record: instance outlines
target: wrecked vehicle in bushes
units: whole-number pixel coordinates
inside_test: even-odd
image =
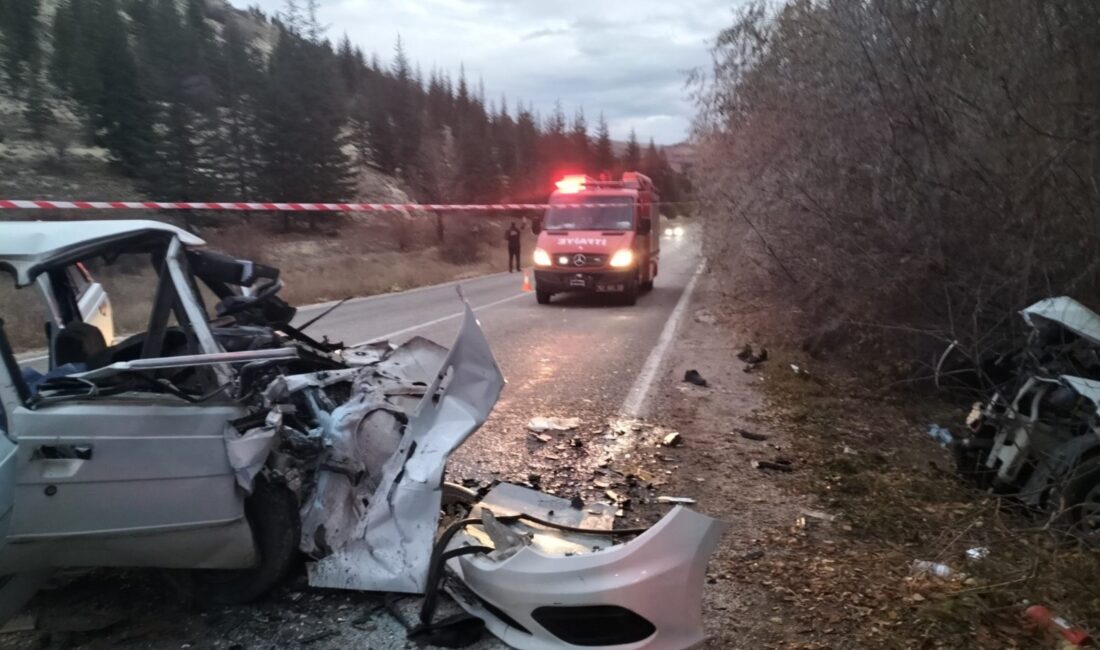
[[[397,346],[381,341],[350,347],[312,336],[291,324],[297,311],[279,298],[279,270],[208,250],[196,235],[156,221],[0,222],[0,276],[42,297],[47,366],[17,361],[0,320],[0,616],[10,616],[55,569],[69,567],[156,567],[182,570],[200,598],[213,603],[242,603],[259,597],[280,582],[303,553],[310,586],[428,595],[418,633],[432,630],[435,596],[445,588],[471,615],[467,618],[519,648],[683,648],[701,642],[701,594],[705,567],[723,524],[679,507],[648,530],[612,531],[610,517],[592,519],[595,509],[532,491],[509,492],[502,484],[478,504],[473,493],[443,481],[447,457],[487,419],[505,382],[470,306],[450,350],[418,337]],[[75,264],[89,274],[125,266],[122,291],[110,290],[113,307],[145,286],[143,330],[123,337],[110,335],[117,325],[90,318],[71,270]],[[471,509],[471,515],[435,538],[445,504]],[[665,606],[673,593],[678,606]]]
[[[1016,496],[1030,506],[1047,512],[1075,535],[1100,544],[1100,316],[1069,297],[1058,297],[1038,302],[1020,312],[1031,331],[1025,346],[1008,359],[1011,379],[1000,384],[985,403],[976,403],[966,421],[968,433],[952,443],[959,472],[985,487]]]

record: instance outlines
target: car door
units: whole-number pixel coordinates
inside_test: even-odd
[[[71,286],[74,291],[77,304],[82,321],[98,328],[103,334],[105,342],[109,345],[113,342],[115,334],[114,329],[113,314],[109,296],[102,285],[95,280],[84,264],[78,262],[66,268],[66,272]]]
[[[55,566],[121,566],[210,567],[241,566],[251,560],[252,546],[243,511],[243,498],[228,460],[224,437],[227,423],[243,414],[242,408],[231,404],[192,404],[167,395],[137,392],[113,397],[89,397],[39,405],[34,409],[17,407],[8,419],[18,439],[13,493],[15,505],[8,535],[9,542],[49,549],[46,558],[37,557]]]

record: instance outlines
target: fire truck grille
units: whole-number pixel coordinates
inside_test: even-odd
[[[554,255],[554,266],[560,268],[586,268],[601,267],[605,265],[607,260],[607,256],[600,254],[576,253],[559,253]]]

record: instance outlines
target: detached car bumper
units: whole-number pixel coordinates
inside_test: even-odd
[[[634,280],[636,272],[632,269],[612,271],[597,270],[593,271],[569,270],[535,270],[535,281],[538,290],[550,292],[619,292],[624,291],[628,288],[628,284]]]

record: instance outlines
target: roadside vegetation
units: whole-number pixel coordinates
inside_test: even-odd
[[[1018,311],[1041,297],[1066,294],[1094,308],[1100,305],[1100,267],[1095,251],[1100,241],[1100,121],[1100,6],[1088,0],[966,0],[866,2],[792,0],[780,3],[754,3],[717,36],[712,67],[697,74],[699,160],[694,181],[711,217],[708,258],[729,281],[792,324],[809,345],[823,342],[856,344],[872,363],[886,358],[902,362],[901,373],[925,376],[935,355],[954,339],[971,360],[1005,350],[1019,331]]]

